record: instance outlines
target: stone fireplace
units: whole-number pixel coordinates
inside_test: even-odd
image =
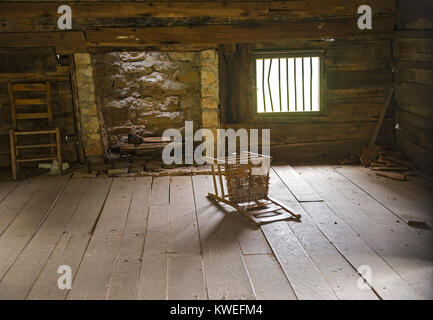
[[[170,52],[148,51],[114,52],[91,54],[75,54],[78,93],[84,149],[89,160],[97,158],[127,142],[127,133],[134,133],[144,137],[160,136],[168,128],[182,129],[186,120],[192,120],[196,129],[201,128],[216,129],[219,125],[218,55],[214,49],[194,52]]]

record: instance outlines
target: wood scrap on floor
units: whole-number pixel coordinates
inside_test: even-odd
[[[408,225],[414,228],[418,229],[431,230],[430,226],[425,222],[423,221],[417,221],[409,220],[408,223]]]
[[[394,180],[403,181],[407,180],[405,175],[403,173],[397,172],[388,172],[378,171],[380,172],[376,172],[377,177],[378,176],[390,178]]]
[[[371,170],[375,172],[377,176],[384,177],[399,181],[406,181],[408,176],[412,176],[416,175],[415,171],[415,167],[406,156],[402,151],[396,151],[386,150],[378,145],[376,159],[372,159],[372,162],[368,165]],[[365,154],[364,149],[342,159],[338,164],[358,164],[362,162],[360,158],[362,154]],[[365,149],[366,147],[362,148]]]
[[[360,158],[362,151],[359,151],[346,157],[339,161],[339,164],[343,165],[346,164],[359,164],[360,162]]]

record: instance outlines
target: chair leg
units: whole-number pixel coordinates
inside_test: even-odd
[[[60,132],[59,128],[56,128],[56,135],[57,153],[57,159],[59,171],[59,175],[62,175],[62,161],[61,144],[61,139]]]
[[[11,130],[9,131],[10,139],[10,144],[11,156],[11,160],[12,174],[13,180],[16,180],[17,178],[17,169],[16,154],[15,139],[15,135],[13,130]]]
[[[50,144],[53,144],[55,139],[57,138],[52,136],[54,135],[53,134],[49,134]],[[50,156],[54,157],[55,153],[55,149],[54,147],[50,147]]]

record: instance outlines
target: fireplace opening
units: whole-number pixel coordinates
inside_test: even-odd
[[[114,52],[94,54],[92,58],[95,75],[95,96],[98,107],[104,147],[107,155],[112,157],[121,154],[130,154],[161,160],[161,148],[164,144],[145,145],[147,148],[131,148],[131,137],[147,138],[154,137],[154,141],[158,141],[157,137],[161,137],[165,129],[172,128],[178,129],[182,132],[186,120],[192,120],[197,127],[201,127],[201,57],[200,52],[169,52],[147,51],[136,51],[132,52]]]

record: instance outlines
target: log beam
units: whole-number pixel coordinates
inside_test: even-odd
[[[247,43],[280,40],[305,39],[316,40],[328,38],[363,39],[367,38],[384,37],[388,38],[392,36],[394,21],[393,17],[375,18],[375,27],[370,30],[358,30],[356,18],[332,20],[326,20],[268,23],[229,24],[167,27],[129,28],[106,28],[86,31],[87,46],[130,47],[199,44],[204,47],[216,44]]]

